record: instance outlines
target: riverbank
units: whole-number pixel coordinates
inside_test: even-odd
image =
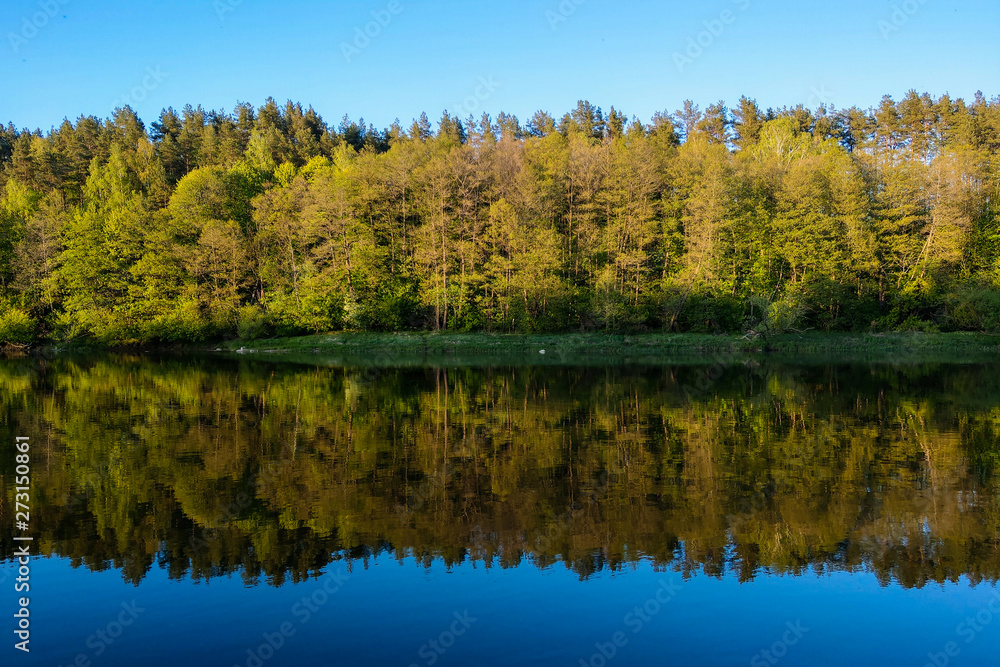
[[[734,363],[768,357],[791,361],[978,362],[1000,359],[1000,336],[974,333],[925,333],[833,334],[807,332],[755,338],[733,335],[675,334],[612,335],[606,334],[563,334],[535,335],[464,333],[342,333],[285,338],[229,341],[207,348],[213,352],[294,361],[322,360],[328,363],[381,366],[423,364],[447,364],[474,365],[495,363],[570,364],[596,365],[624,363],[706,362],[721,361]]]

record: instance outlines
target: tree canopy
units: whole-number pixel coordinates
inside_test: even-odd
[[[872,109],[761,108],[745,95],[731,109],[722,100],[702,110],[691,100],[644,123],[613,107],[607,112],[585,100],[559,118],[541,110],[524,123],[511,114],[462,119],[445,111],[435,129],[424,113],[406,131],[398,121],[383,131],[345,116],[335,128],[302,104],[238,105],[232,112],[166,109],[148,128],[128,106],[105,120],[84,116],[45,133],[0,126],[0,344],[83,337],[110,343],[192,341],[223,337],[353,330],[445,329],[467,331],[744,331],[766,316],[786,327],[828,330],[1000,330],[1000,98],[966,100],[911,91],[898,102],[886,96]]]

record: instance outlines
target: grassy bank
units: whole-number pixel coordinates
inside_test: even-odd
[[[982,362],[1000,358],[1000,336],[971,333],[929,334],[925,333],[855,334],[802,333],[750,339],[741,336],[688,334],[609,335],[602,334],[503,335],[499,334],[431,333],[383,334],[368,333],[339,333],[301,337],[230,341],[213,347],[212,351],[256,357],[350,365],[385,365],[440,364],[470,365],[506,363],[523,364],[693,363],[718,361],[735,362],[764,358],[808,362],[853,361],[901,362]]]

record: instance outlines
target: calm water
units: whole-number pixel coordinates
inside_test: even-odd
[[[26,358],[0,361],[1,591],[4,665],[242,665],[689,665],[989,665],[1000,655],[1000,365],[792,365],[773,363],[728,366],[419,368],[370,370],[232,360],[105,356],[40,363]],[[31,655],[14,650],[14,511],[14,436],[32,438]]]

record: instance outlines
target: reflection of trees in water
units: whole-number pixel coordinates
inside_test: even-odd
[[[3,432],[32,435],[35,494],[33,501],[40,549],[94,569],[113,567],[137,583],[155,562],[176,577],[206,578],[239,571],[248,581],[300,581],[337,558],[363,563],[378,554],[454,564],[474,560],[511,567],[526,559],[543,566],[562,560],[582,576],[647,557],[676,570],[751,578],[761,570],[788,573],[865,568],[909,586],[959,577],[996,580],[1000,569],[1000,508],[996,478],[1000,382],[988,367],[728,367],[708,390],[691,395],[698,368],[387,369],[361,393],[350,390],[360,370],[121,357],[85,361],[58,360],[34,375],[15,359],[0,366],[0,410]],[[11,490],[10,456],[4,455],[3,487]]]

